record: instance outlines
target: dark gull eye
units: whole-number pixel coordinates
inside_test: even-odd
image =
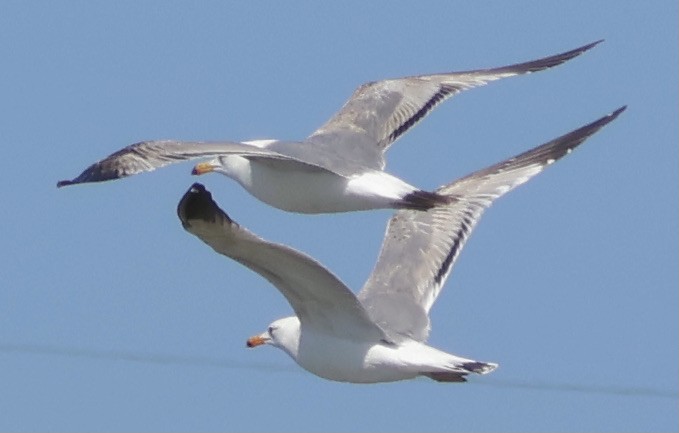
[[[269,335],[273,335],[272,334],[275,329],[273,326],[269,326],[268,329],[268,330]]]

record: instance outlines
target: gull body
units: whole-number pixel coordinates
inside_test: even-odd
[[[279,209],[291,212],[308,213],[332,213],[397,207],[427,208],[438,202],[443,202],[444,198],[422,192],[398,178],[386,172],[377,170],[364,170],[361,175],[348,177],[340,176],[316,166],[289,160],[277,160],[274,164],[269,160],[254,160],[238,155],[225,155],[214,158],[211,162],[199,164],[194,170],[194,174],[202,174],[213,171],[232,178],[255,197],[261,201]]]
[[[209,159],[194,168],[193,174],[217,172],[234,179],[256,198],[272,206],[286,211],[304,213],[327,213],[386,208],[424,210],[447,203],[448,199],[435,192],[424,191],[386,172],[384,155],[391,145],[443,101],[465,90],[507,77],[531,73],[559,65],[598,45],[598,41],[570,51],[536,60],[497,68],[415,76],[371,82],[360,85],[340,110],[323,125],[302,141],[263,140],[239,142],[235,141],[211,142],[164,140],[144,141],[130,145],[89,166],[77,178],[58,182],[57,186],[112,180],[152,170],[173,163],[195,159]]]
[[[203,185],[195,183],[180,201],[177,211],[184,228],[218,252],[248,267],[270,281],[289,302],[295,314],[273,322],[265,332],[248,339],[247,346],[252,347],[268,344],[283,350],[305,370],[329,380],[359,383],[389,382],[423,376],[444,382],[463,382],[468,374],[485,374],[494,370],[498,364],[477,361],[444,352],[427,344],[430,327],[429,313],[466,241],[484,211],[496,199],[531,178],[568,153],[624,111],[624,106],[611,114],[533,149],[438,188],[437,193],[452,200],[424,211],[398,210],[389,222],[375,268],[357,296],[330,271],[312,258],[289,247],[264,240],[234,222],[214,201]]]
[[[357,383],[369,383],[390,382],[411,379],[423,374],[433,378],[438,374],[449,381],[464,381],[463,377],[471,372],[484,374],[496,369],[497,363],[482,363],[447,353],[421,342],[410,339],[394,344],[385,340],[376,342],[368,340],[350,339],[320,332],[312,327],[302,328],[299,320],[295,315],[274,321],[266,332],[250,339],[248,345],[254,347],[260,344],[269,344],[283,350],[303,368],[309,372],[328,380]]]

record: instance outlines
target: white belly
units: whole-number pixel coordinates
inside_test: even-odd
[[[418,373],[413,369],[390,362],[384,362],[384,354],[393,350],[386,346],[355,342],[330,337],[326,335],[319,339],[307,332],[300,342],[296,361],[304,369],[318,376],[334,381],[358,383],[373,383],[397,381],[416,377]]]
[[[272,206],[286,211],[302,213],[326,213],[376,209],[392,207],[398,196],[394,194],[384,195],[383,188],[372,191],[356,188],[345,178],[323,169],[311,167],[294,161],[274,160],[258,160],[252,161],[240,156],[222,157],[223,168],[219,171],[240,183],[247,191],[260,200]]]

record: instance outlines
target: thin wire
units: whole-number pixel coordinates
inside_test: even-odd
[[[488,377],[485,377],[477,381],[469,382],[477,385],[501,388],[536,390],[550,391],[569,392],[626,396],[634,396],[653,397],[675,399],[679,399],[679,394],[676,390],[662,389],[647,387],[632,387],[608,385],[583,385],[563,383],[551,383],[538,380],[529,380],[525,381],[515,380],[500,380]]]
[[[233,359],[223,358],[157,354],[125,351],[88,349],[58,346],[26,344],[0,344],[0,353],[18,353],[29,354],[52,355],[75,358],[81,358],[122,361],[153,364],[176,365],[196,367],[207,367],[237,369],[252,369],[285,372],[295,372],[295,368],[268,363],[254,362],[241,362]]]
[[[300,369],[293,366],[285,366],[277,364],[257,362],[243,362],[226,358],[171,355],[109,350],[86,349],[60,346],[25,344],[0,344],[0,353],[10,353],[52,355],[75,358],[110,360],[154,364],[174,365],[194,367],[206,367],[232,369],[265,370],[274,372],[299,373]],[[679,394],[676,390],[662,389],[647,387],[631,387],[607,385],[583,385],[563,383],[551,383],[538,380],[500,380],[490,377],[477,378],[472,376],[469,385],[511,389],[521,389],[560,392],[576,392],[580,393],[679,399]]]

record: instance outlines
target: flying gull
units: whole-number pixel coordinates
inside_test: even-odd
[[[357,88],[352,96],[334,116],[303,141],[262,140],[239,142],[202,142],[165,140],[143,141],[124,148],[85,169],[77,178],[58,182],[58,187],[74,184],[112,180],[152,170],[173,163],[199,158],[214,158],[195,166],[193,174],[218,172],[234,179],[259,200],[285,211],[304,213],[326,213],[387,208],[424,210],[448,202],[449,198],[435,192],[423,191],[384,171],[385,165],[384,154],[390,145],[445,100],[460,92],[501,78],[530,73],[553,67],[574,58],[602,41],[598,41],[564,53],[532,61],[497,68],[392,79],[367,83]]]
[[[424,211],[398,210],[388,224],[382,247],[374,270],[357,296],[332,273],[312,258],[287,246],[268,242],[235,223],[214,201],[203,185],[196,183],[185,193],[178,206],[178,215],[184,228],[220,253],[257,272],[278,288],[291,305],[295,315],[274,321],[265,332],[247,340],[248,347],[268,344],[282,349],[307,371],[330,380],[360,383],[388,382],[424,376],[443,382],[463,382],[469,373],[485,374],[494,370],[498,364],[476,361],[447,353],[426,344],[430,328],[429,311],[440,292],[464,244],[484,211],[495,199],[528,180],[565,155],[619,115],[626,107],[622,107],[609,115],[529,151],[440,187],[436,192],[445,197],[455,196],[458,200]]]

